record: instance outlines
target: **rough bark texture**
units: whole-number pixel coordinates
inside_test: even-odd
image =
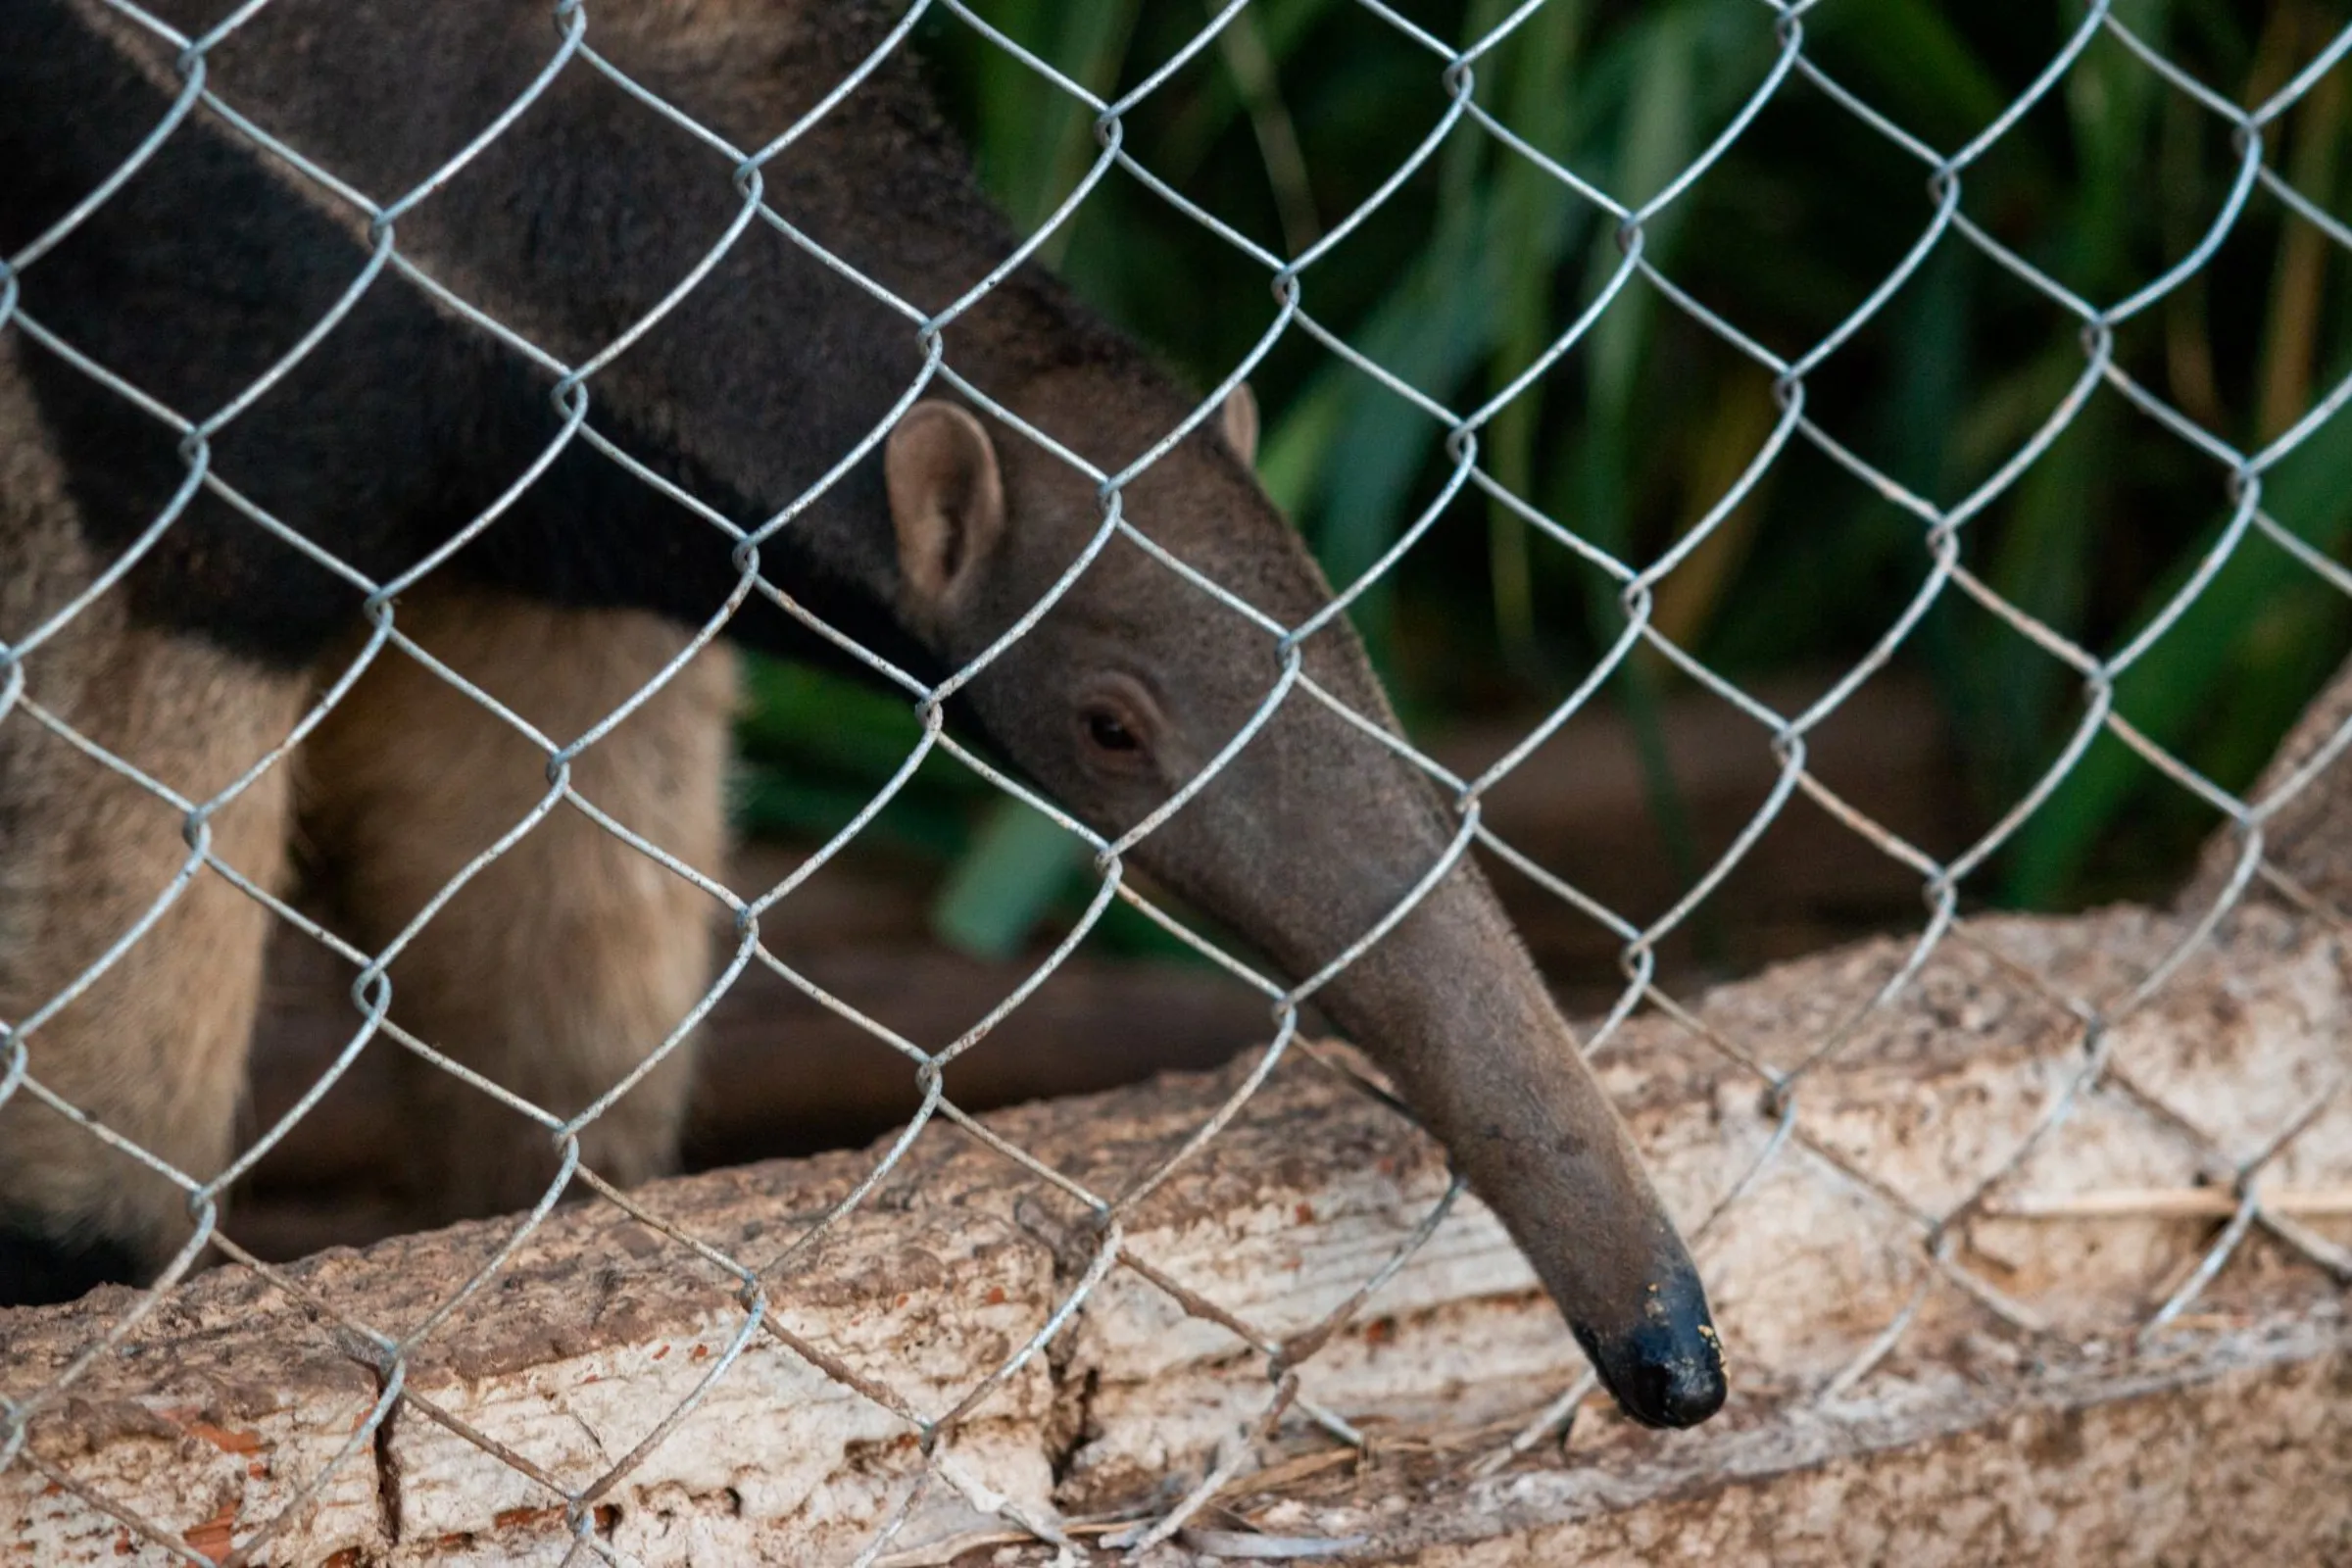
[[[1468,1201],[1300,1372],[1300,1396],[1374,1435],[1369,1463],[1344,1459],[1294,1410],[1242,1481],[1149,1563],[1345,1541],[1350,1558],[1470,1566],[1694,1560],[1853,1563],[2352,1561],[2352,1330],[2341,1281],[2257,1225],[2186,1311],[2156,1335],[2137,1332],[2217,1242],[2216,1218],[2026,1219],[2022,1200],[2215,1183],[2289,1135],[2262,1172],[2272,1191],[2352,1185],[2352,1094],[2324,1098],[2345,1072],[2352,968],[2335,920],[2264,900],[2231,915],[2140,1005],[2123,1004],[2193,927],[2189,916],[2142,909],[1964,923],[1893,1002],[1839,1033],[1907,955],[1902,943],[1865,942],[1714,991],[1685,1019],[1652,1013],[1613,1035],[1599,1064],[1682,1224],[1694,1227],[1764,1161],[1699,1243],[1735,1374],[1733,1405],[1693,1434],[1641,1433],[1589,1400],[1570,1436],[1487,1476],[1474,1463],[1582,1370],[1580,1357],[1492,1216]],[[1072,1199],[956,1127],[933,1125],[867,1200],[768,1278],[769,1332],[750,1332],[732,1280],[676,1242],[602,1204],[561,1210],[405,1362],[406,1401],[372,1442],[351,1443],[379,1392],[369,1359],[351,1334],[287,1291],[232,1266],[179,1290],[32,1420],[27,1458],[0,1475],[0,1560],[62,1564],[169,1561],[95,1497],[217,1555],[276,1516],[342,1447],[352,1450],[255,1560],[403,1564],[560,1562],[571,1542],[559,1490],[588,1490],[581,1523],[645,1563],[846,1561],[886,1520],[923,1462],[909,1422],[835,1375],[933,1419],[1009,1363],[1084,1278],[1102,1238]],[[1266,1357],[1164,1292],[1145,1268],[1277,1341],[1312,1328],[1392,1254],[1446,1185],[1441,1152],[1391,1111],[1296,1058],[1195,1158],[1122,1217],[1127,1265],[1105,1274],[1056,1340],[974,1404],[943,1446],[960,1486],[933,1485],[883,1561],[1043,1562],[989,1508],[1076,1517],[1172,1498],[1250,1427],[1270,1396]],[[992,1115],[993,1131],[1094,1192],[1114,1197],[1172,1153],[1241,1078],[1235,1069]],[[718,1172],[648,1187],[639,1199],[679,1230],[758,1266],[780,1254],[874,1165],[871,1151]],[[318,1256],[288,1271],[314,1299],[385,1333],[408,1334],[509,1236],[496,1221]],[[69,1307],[0,1314],[0,1394],[21,1399],[47,1384],[135,1298],[113,1291]],[[1787,1142],[1758,1076],[1719,1047],[1785,1069],[1838,1041],[1800,1085]],[[662,1442],[635,1451],[742,1338],[737,1359]],[[1979,1289],[1931,1276],[1929,1220],[1950,1216],[1947,1256]],[[1906,1329],[1859,1380],[1835,1382],[1914,1304]],[[2352,1219],[2304,1221],[2321,1252],[2352,1244]],[[2107,1069],[2069,1100],[2098,1050]]]

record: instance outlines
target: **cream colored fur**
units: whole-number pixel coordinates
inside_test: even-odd
[[[193,802],[207,801],[286,738],[336,669],[278,676],[199,641],[133,626],[120,588],[102,595],[26,658],[26,702],[0,716],[0,1022],[16,1025],[71,987],[171,888],[190,858],[182,811],[78,751],[38,721],[42,711]],[[712,901],[565,802],[463,887],[393,964],[393,1018],[437,1049],[560,1117],[574,1114],[624,1078],[680,1025],[711,978]],[[516,825],[549,791],[546,754],[397,648],[388,646],[317,731],[212,818],[211,855],[265,889],[285,887],[299,775],[303,830],[356,945],[379,952],[472,858]],[[200,866],[163,917],[79,995],[26,1036],[31,1073],[41,1085],[196,1181],[209,1180],[230,1161],[271,914],[214,868]],[[561,744],[621,708],[686,646],[687,632],[640,612],[566,611],[429,583],[395,607],[399,628]],[[572,764],[577,794],[686,863],[716,872],[724,855],[723,780],[735,662],[714,646]],[[22,1090],[0,1107],[0,1215],[121,1241],[158,1264],[189,1235],[185,1192]],[[380,1112],[403,1126],[407,1183],[430,1218],[493,1212],[535,1202],[557,1166],[555,1144],[543,1128],[385,1038],[368,1049],[398,1054],[402,1099]],[[104,569],[86,547],[33,410],[0,343],[0,639],[22,640]],[[602,1175],[628,1184],[670,1168],[691,1082],[689,1040],[581,1133],[582,1158]]]
[[[202,644],[128,626],[121,593],[108,593],[25,657],[25,702],[0,717],[0,1019],[17,1026],[67,990],[171,891],[191,859],[183,810],[77,750],[38,720],[40,711],[195,804],[211,799],[290,733],[304,700],[304,680],[269,677]],[[201,865],[154,926],[74,1000],[24,1036],[31,1075],[43,1086],[189,1177],[208,1180],[226,1164],[260,986],[267,911],[217,870]],[[162,1259],[189,1234],[185,1192],[22,1090],[0,1108],[0,1212],[70,1218],[81,1234],[102,1232]],[[103,569],[85,548],[22,389],[0,348],[0,639],[24,640]],[[264,888],[279,885],[285,868],[290,768],[284,759],[211,818],[210,855]]]
[[[634,1069],[681,1023],[711,979],[712,900],[565,801],[473,877],[430,920],[392,966],[392,1017],[430,1045],[558,1117],[574,1115]],[[306,747],[304,819],[355,943],[380,952],[472,858],[516,827],[550,792],[547,752],[408,655],[388,646]],[[507,597],[456,589],[416,594],[396,606],[397,625],[428,652],[561,745],[575,740],[652,681],[688,642],[686,631],[647,613],[557,610]],[[714,872],[724,850],[723,774],[734,682],[732,655],[712,646],[571,765],[571,788],[598,808],[687,864]],[[554,1139],[525,1116],[437,1066],[404,1054],[402,1119],[410,1184],[428,1214],[439,1219],[524,1207],[537,1200],[558,1165]],[[692,1080],[689,1040],[581,1132],[582,1159],[607,1178],[629,1184],[669,1169]]]

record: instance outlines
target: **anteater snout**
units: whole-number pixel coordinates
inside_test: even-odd
[[[1611,1328],[1580,1323],[1572,1326],[1605,1386],[1629,1417],[1653,1428],[1687,1428],[1706,1420],[1724,1404],[1728,1390],[1721,1347],[1702,1289],[1693,1273],[1680,1271],[1645,1287],[1641,1307],[1632,1322]]]

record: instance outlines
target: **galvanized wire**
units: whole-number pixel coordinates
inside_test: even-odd
[[[361,1346],[380,1388],[367,1420],[282,1512],[238,1540],[229,1561],[251,1561],[400,1406],[444,1427],[531,1481],[561,1512],[572,1558],[625,1559],[594,1530],[595,1506],[682,1425],[761,1335],[890,1415],[919,1446],[925,1467],[856,1560],[877,1561],[924,1498],[943,1486],[1035,1541],[1069,1547],[1062,1524],[993,1492],[953,1457],[947,1442],[1055,1342],[1108,1277],[1122,1270],[1263,1362],[1265,1397],[1223,1457],[1167,1510],[1113,1539],[1138,1549],[1173,1538],[1293,1410],[1344,1443],[1363,1434],[1313,1396],[1312,1358],[1437,1232],[1462,1188],[1457,1180],[1338,1305],[1305,1330],[1277,1335],[1172,1276],[1127,1239],[1130,1213],[1228,1127],[1298,1040],[1301,1007],[1401,921],[1474,847],[1522,872],[1615,939],[1626,983],[1585,1045],[1600,1051],[1639,1013],[1671,1016],[1766,1095],[1775,1130],[1692,1234],[1737,1227],[1759,1176],[1797,1150],[1843,1172],[1917,1240],[1909,1298],[1823,1391],[1840,1396],[1873,1374],[1938,1291],[1958,1290],[2027,1336],[2049,1326],[1958,1257],[1957,1227],[2010,1181],[2094,1087],[2134,1098],[2192,1141],[2233,1198],[2230,1214],[2141,1326],[2156,1334],[2193,1303],[2256,1228],[2339,1278],[2352,1258],[2263,1201],[2264,1173],[2342,1090],[2331,1082],[2254,1153],[2234,1157],[2134,1084],[2110,1052],[2117,1026],[2151,1000],[2253,883],[2293,888],[2265,858],[2265,827],[2352,743],[2352,722],[2265,797],[2232,795],[2117,710],[2116,681],[2167,635],[2251,538],[2266,538],[2347,597],[2352,575],[2264,510],[2264,478],[2352,400],[2352,379],[2328,388],[2264,447],[2246,451],[2201,424],[2117,362],[2115,331],[2196,278],[2260,203],[2352,257],[2352,221],[2293,186],[2273,159],[2280,122],[2352,49],[2348,26],[2262,103],[2245,107],[2197,77],[2094,0],[2023,90],[1959,147],[1939,148],[1836,76],[1806,48],[1811,2],[1757,0],[1771,64],[1690,162],[1640,201],[1532,142],[1479,94],[1481,67],[1551,0],[1530,0],[1457,47],[1379,0],[1353,0],[1355,20],[1419,51],[1443,107],[1426,134],[1370,193],[1286,257],[1253,240],[1162,178],[1129,143],[1125,120],[1191,64],[1212,60],[1269,0],[1229,0],[1126,94],[1106,100],[960,0],[914,0],[875,51],[796,122],[757,149],[742,149],[624,74],[599,51],[596,7],[559,0],[539,74],[456,153],[405,192],[360,192],[250,118],[207,57],[270,2],[252,0],[201,37],[186,37],[127,0],[106,3],[172,48],[180,84],[167,117],[59,222],[0,263],[0,326],[176,434],[185,477],[156,515],[81,592],[0,649],[0,722],[38,726],[178,814],[189,850],[177,876],[83,974],[25,1016],[1,1021],[0,1101],[30,1096],[185,1192],[192,1239],[83,1352],[36,1388],[0,1390],[0,1468],[21,1463],[184,1562],[214,1561],[175,1534],[27,1451],[30,1430],[167,1300],[211,1245],[259,1272]],[[2241,851],[2220,893],[2164,956],[2119,995],[2082,996],[1993,954],[2075,1024],[2080,1057],[2030,1131],[1953,1205],[1920,1208],[1806,1124],[1806,1083],[1909,990],[1933,956],[1980,940],[1961,908],[1962,884],[2015,838],[2102,734],[2121,742],[2224,820]],[[573,808],[732,916],[729,957],[689,1014],[582,1112],[561,1116],[502,1088],[392,1021],[390,967],[458,893],[560,808]],[[519,476],[425,560],[378,583],[258,506],[214,466],[214,438],[315,351],[390,271],[553,380],[561,427]],[[279,360],[214,411],[176,411],[98,363],[26,309],[17,283],[122,189],[201,108],[367,231],[367,267]],[[109,592],[173,528],[200,489],[364,592],[368,636],[285,738],[210,800],[189,800],[81,734],[26,688],[44,648]],[[921,735],[887,784],[781,883],[750,899],[632,830],[574,788],[572,765],[719,636],[754,595],[783,610],[906,697]],[[354,1030],[317,1085],[218,1173],[183,1171],[88,1115],[43,1080],[40,1034],[208,874],[219,874],[353,969]],[[896,313],[922,364],[888,413],[801,497],[748,527],[605,440],[586,422],[599,372],[700,289],[758,221]],[[548,736],[401,629],[394,600],[493,524],[577,440],[729,540],[735,589],[654,681],[574,740]],[[538,1123],[559,1159],[545,1192],[477,1269],[410,1325],[365,1324],[220,1231],[219,1200],[379,1040]],[[848,1192],[769,1255],[740,1256],[696,1235],[580,1162],[580,1134],[671,1053],[755,962],[904,1057],[923,1097],[917,1114]],[[764,574],[760,550],[873,453],[913,401],[944,384],[1086,479],[1100,513],[1085,549],[1001,638],[940,681],[922,680],[838,629]],[[766,203],[762,172],[900,53],[927,17],[965,26],[1089,114],[1099,151],[1034,232],[945,310],[923,311],[832,253]],[[401,248],[399,230],[568,74],[594,72],[704,147],[739,204],[722,232],[662,297],[594,353],[572,364],[474,304]],[[787,962],[760,935],[760,919],[835,859],[932,759],[948,759],[1054,822],[1092,855],[1097,887],[1082,915],[1016,988],[959,1037],[934,1049],[896,1033]],[[1248,354],[1185,418],[1122,470],[1106,473],[1024,420],[955,368],[956,324],[1066,224],[1114,171],[1137,182],[1265,272],[1277,313]],[[338,939],[217,856],[211,820],[275,768],[380,659],[416,661],[546,759],[546,792],[374,953]],[[1113,840],[992,765],[948,728],[945,703],[1035,627],[1118,539],[1264,640],[1266,694],[1232,741],[1161,808]],[[1310,977],[1286,984],[1189,927],[1127,880],[1126,856],[1219,775],[1286,703],[1320,703],[1428,773],[1454,803],[1459,827],[1404,898]],[[405,1387],[418,1346],[466,1333],[458,1313],[501,1275],[574,1182],[674,1245],[733,1316],[723,1347],[690,1393],[594,1479],[571,1485]],[[1028,1000],[1073,954],[1116,899],[1139,909],[1268,1001],[1271,1026],[1257,1060],[1212,1114],[1160,1164],[1101,1192],[1011,1142],[948,1097],[943,1070]],[[1125,492],[1285,341],[1313,344],[1416,410],[1446,455],[1445,482],[1363,572],[1294,625],[1179,560],[1127,514]],[[943,1407],[928,1407],[778,1320],[798,1264],[897,1174],[933,1121],[952,1123],[1092,1216],[1054,1309],[1001,1361]],[[1299,655],[1475,494],[1614,584],[1624,622],[1567,695],[1488,768],[1465,779],[1311,680]],[[1564,328],[1478,406],[1458,410],[1358,348],[1312,310],[1309,281],[1348,265],[1339,248],[1459,138],[1475,138],[1549,179],[1616,236],[1620,258]],[[1623,560],[1483,466],[1482,431],[1592,343],[1594,330],[1640,289],[1770,376],[1778,416],[1740,473],[1655,560]],[[1777,769],[1771,789],[1721,854],[1646,921],[1614,910],[1495,832],[1481,804],[1645,651],[1748,719]],[[1926,176],[1920,232],[1862,300],[1800,354],[1777,354],[1665,270],[1649,238],[1778,99],[1816,91]],[[2227,197],[2190,247],[2122,300],[2091,301],[1999,239],[1968,206],[1970,175],[2105,39],[2227,130],[2236,164]],[[1903,513],[1916,528],[1924,575],[1868,653],[1801,711],[1784,713],[1675,642],[1657,624],[1656,592],[1803,446]],[[1934,607],[1969,600],[2081,679],[2076,725],[2037,779],[1976,842],[1945,858],[1905,841],[1808,768],[1808,738],[1906,648]],[[2081,334],[2082,368],[2028,438],[1970,492],[1945,505],[1914,492],[1816,420],[1808,387],[1936,257],[1968,249],[2048,304]],[[1798,1060],[1776,1066],[1659,989],[1656,956],[1801,796],[1919,879],[1927,916],[1893,972]],[[2096,395],[2120,396],[2208,462],[2232,502],[2230,520],[2173,598],[2113,652],[2088,648],[1998,592],[1967,559],[1969,525],[2016,490]],[[1490,1448],[1484,1469],[1510,1462],[1545,1442],[1595,1389],[1588,1374]]]

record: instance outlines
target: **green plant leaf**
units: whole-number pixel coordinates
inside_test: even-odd
[[[1004,797],[988,808],[967,852],[962,856],[932,907],[933,930],[950,946],[978,957],[1003,958],[1017,953],[1041,920],[1051,911],[1086,857],[1084,844],[1051,819],[1016,800]]]
[[[2249,657],[2249,643],[2261,636],[2265,615],[2280,595],[2312,580],[2307,567],[2268,541],[2251,534],[2177,620],[2118,681],[2117,708],[2139,731],[2160,746],[2177,747],[2215,701],[2224,678]],[[2040,907],[2054,904],[2080,873],[2099,836],[2115,826],[2152,774],[2147,763],[2120,743],[2110,741],[2087,751],[2067,780],[2065,808],[2040,812],[2021,831],[2005,894],[2021,906]],[[2264,509],[2300,539],[2328,556],[2340,554],[2352,532],[2352,414],[2340,411],[2272,473],[2265,488]],[[2150,596],[2138,623],[2145,624],[2190,576],[2196,561],[2219,539],[2224,523],[2216,523]]]

